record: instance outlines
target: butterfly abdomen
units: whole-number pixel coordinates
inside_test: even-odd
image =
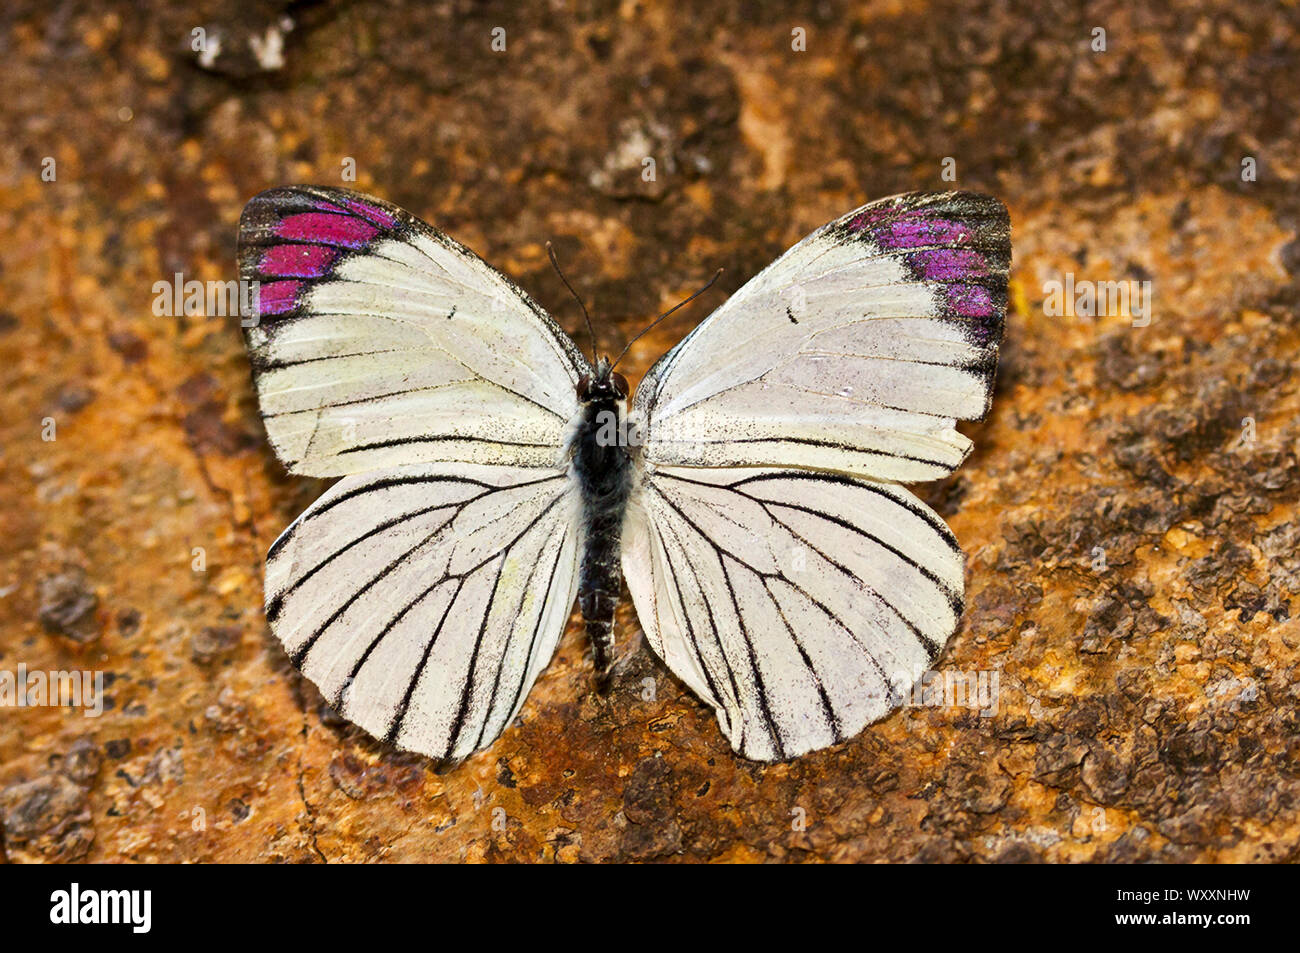
[[[617,436],[622,433],[622,402],[610,396],[584,402],[578,427],[573,440],[573,472],[581,491],[584,539],[579,578],[579,601],[588,639],[591,644],[598,690],[608,689],[612,663],[614,617],[621,586],[620,548],[623,523],[631,487],[632,460],[624,441]]]

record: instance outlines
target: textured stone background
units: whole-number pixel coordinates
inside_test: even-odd
[[[741,4],[685,16],[671,2],[553,3],[527,14],[506,3],[158,4],[16,0],[0,12],[5,94],[0,103],[0,667],[105,670],[112,707],[99,720],[52,708],[0,711],[0,816],[9,860],[1249,860],[1298,859],[1300,567],[1297,273],[1300,268],[1300,16],[1294,3],[1089,3]],[[518,280],[575,332],[576,314],[544,256],[549,237],[593,307],[608,348],[723,265],[728,292],[808,230],[874,196],[939,187],[942,158],[955,158],[959,185],[997,193],[1013,212],[1013,299],[996,404],[960,474],[920,491],[946,515],[968,553],[968,612],[940,667],[1001,673],[997,715],[926,706],[900,712],[838,748],[769,768],[736,760],[709,715],[638,643],[632,611],[620,613],[627,665],[610,702],[596,698],[575,626],[517,721],[492,748],[447,774],[383,749],[336,721],[268,637],[260,606],[263,551],[325,484],[286,477],[263,442],[239,330],[229,317],[154,318],[151,285],[164,277],[231,278],[236,217],[254,192],[289,181],[339,184],[342,158],[356,159],[357,186],[402,204],[460,238]],[[1080,279],[1153,281],[1153,322],[1043,315],[1044,284],[1068,271]],[[633,377],[704,315],[697,305],[632,349]],[[221,52],[204,67],[188,46],[194,26],[220,38]],[[507,28],[507,53],[488,49],[495,26]],[[1257,158],[1258,181],[1241,181],[1242,157]],[[1107,52],[1089,49],[1094,26],[1107,29]],[[656,157],[657,181],[640,180],[643,156]],[[791,51],[792,28],[807,30],[807,52]],[[56,159],[56,181],[40,180],[45,156]]]

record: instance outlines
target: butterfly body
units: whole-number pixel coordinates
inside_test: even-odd
[[[571,472],[580,492],[583,539],[579,575],[579,603],[592,652],[598,690],[608,691],[612,664],[614,614],[619,600],[622,579],[620,563],[622,529],[633,480],[633,461],[625,438],[627,381],[611,370],[608,360],[601,358],[591,374],[580,379],[576,392],[581,405],[571,443]]]
[[[340,714],[378,739],[450,763],[490,745],[511,723],[557,646],[578,600],[600,686],[611,683],[614,611],[625,581],[647,646],[716,716],[720,731],[740,755],[759,761],[784,760],[846,740],[899,706],[957,632],[963,605],[965,557],[947,525],[903,485],[951,475],[972,449],[956,420],[980,420],[989,410],[1007,300],[1011,225],[998,200],[970,192],[916,193],[872,202],[812,232],[743,286],[648,370],[633,393],[605,359],[590,363],[566,333],[522,290],[459,243],[389,202],[342,189],[303,186],[273,189],[250,200],[239,223],[240,278],[259,285],[258,321],[246,331],[262,416],[274,452],[297,475],[340,478],[283,532],[266,555],[265,599],[267,620],[290,659]]]

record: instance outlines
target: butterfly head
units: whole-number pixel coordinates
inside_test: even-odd
[[[583,375],[578,382],[576,389],[579,400],[585,403],[596,401],[625,400],[629,392],[629,386],[625,377],[612,369],[612,365],[608,357],[602,357],[598,359],[591,375]]]

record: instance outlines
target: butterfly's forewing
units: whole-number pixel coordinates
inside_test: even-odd
[[[936,479],[954,470],[970,451],[970,441],[954,429],[954,419],[980,419],[988,409],[1006,303],[1010,245],[1007,211],[997,200],[972,192],[905,195],[869,204],[812,233],[748,283],[654,366],[637,390],[633,411],[647,437],[643,457],[650,462],[696,466],[792,466],[841,471],[873,479],[913,481]]]
[[[788,758],[845,739],[894,708],[957,627],[964,585],[962,553],[941,518],[894,482],[934,479],[955,470],[971,449],[954,419],[978,419],[988,411],[1006,303],[1010,249],[1007,213],[997,200],[968,193],[902,196],[866,206],[813,233],[740,290],[652,369],[636,392],[634,410],[644,442],[630,520],[623,534],[623,569],[648,641],[671,669],[715,708],[721,727],[738,752],[760,761]]]
[[[574,387],[587,364],[569,338],[527,295],[467,249],[391,203],[337,188],[287,187],[263,192],[248,203],[240,222],[238,253],[241,279],[259,284],[257,323],[246,331],[262,414],[272,447],[292,472],[314,476],[335,476],[416,462],[453,461],[532,466],[556,465],[565,428],[577,408]]]
[[[518,711],[537,676],[551,658],[569,616],[576,592],[579,537],[575,491],[564,470],[456,464],[419,464],[351,476],[336,483],[286,530],[267,553],[266,610],[271,626],[293,661],[341,714],[376,737],[436,759],[456,760],[491,743]]]

